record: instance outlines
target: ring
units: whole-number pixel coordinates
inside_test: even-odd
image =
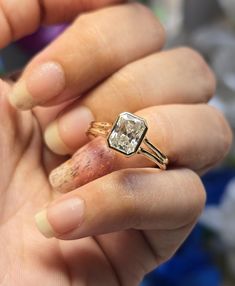
[[[146,135],[148,130],[148,126],[145,119],[127,112],[121,113],[113,124],[106,122],[97,122],[95,121],[91,122],[90,126],[87,132],[87,135],[91,135],[95,137],[99,136],[103,136],[107,139],[107,143],[110,148],[118,152],[123,154],[128,157],[138,154],[143,155],[155,163],[161,170],[166,170],[169,161],[166,155],[165,155],[146,138]],[[149,149],[144,148],[143,145],[148,148]]]

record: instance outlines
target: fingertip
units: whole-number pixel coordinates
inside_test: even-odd
[[[14,85],[9,94],[9,101],[11,105],[17,109],[22,110],[28,110],[34,107],[36,104],[33,98],[30,94],[24,81],[20,81]]]
[[[66,84],[65,75],[63,69],[61,65],[55,62],[48,62],[39,65],[31,70],[28,70],[19,81],[15,83],[10,94],[10,101],[12,105],[18,109],[23,110],[28,110],[32,108],[37,105],[43,105],[48,101],[62,93],[64,91]]]
[[[44,139],[46,144],[49,148],[51,150],[55,153],[61,155],[66,155],[72,153],[82,146],[87,143],[88,139],[86,133],[88,129],[90,122],[94,120],[94,117],[92,113],[87,107],[83,106],[77,106],[73,107],[65,113],[57,118],[54,122],[50,123],[46,130],[44,134]]]
[[[58,128],[62,138],[65,143],[65,144],[69,146],[71,150],[76,150],[88,142],[88,138],[86,134],[91,122],[95,120],[95,118],[91,110],[85,106],[81,106],[80,104],[78,105],[73,106],[70,109],[58,118]]]
[[[35,219],[36,225],[39,231],[47,238],[57,237],[58,238],[65,236],[70,237],[70,233],[78,229],[83,222],[84,218],[85,205],[84,200],[76,196],[68,197],[54,202],[45,209],[41,211],[35,215]]]
[[[44,140],[49,149],[55,153],[59,155],[65,155],[69,154],[71,150],[69,149],[63,141],[60,135],[60,133],[58,127],[58,122],[56,121],[54,121],[47,127],[44,133]]]
[[[48,220],[47,216],[47,212],[48,211],[44,210],[35,215],[35,222],[38,229],[46,238],[51,238],[55,236],[55,233],[51,225]]]

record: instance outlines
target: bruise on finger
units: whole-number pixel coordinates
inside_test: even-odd
[[[52,171],[49,177],[50,182],[52,187],[56,190],[63,193],[68,192],[77,188],[87,183],[103,176],[115,170],[115,161],[116,155],[114,151],[109,148],[106,143],[104,138],[100,137],[93,140],[89,143],[80,149],[67,161]]]

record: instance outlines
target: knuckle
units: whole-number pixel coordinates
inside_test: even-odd
[[[82,14],[76,21],[76,28],[80,30],[80,34],[85,43],[87,42],[89,45],[90,47],[90,43],[92,43],[96,49],[104,42],[100,41],[103,39],[103,35],[101,38],[101,33],[100,28],[98,23],[94,22],[94,21],[91,14]]]
[[[80,37],[81,41],[84,46],[91,55],[95,54],[96,56],[96,61],[97,67],[101,62],[101,69],[104,62],[105,61],[111,65],[112,65],[112,63],[115,59],[116,58],[112,56],[112,46],[108,38],[103,30],[101,24],[100,26],[100,21],[94,21],[92,13],[88,13],[90,14],[82,14],[76,21],[75,26],[78,32],[79,29]]]
[[[102,19],[101,14],[94,16],[95,12],[83,14],[79,17],[77,19],[74,26],[76,31],[79,30],[79,37],[84,45],[91,54],[95,54],[98,67],[100,67],[101,72],[105,67],[109,67],[112,70],[117,68],[121,68],[120,63],[127,63],[130,59],[135,60],[138,58],[153,52],[164,44],[165,36],[163,28],[149,8],[137,3],[133,3],[125,5],[125,9],[120,7],[118,11],[113,12],[113,19],[105,13],[103,17],[108,19]],[[116,28],[117,32],[124,35],[122,41],[127,43],[124,55],[124,46],[120,44],[115,44],[114,38],[108,25],[108,20],[119,21],[121,20],[126,23],[126,25],[120,24],[120,27]],[[139,33],[136,27],[138,23],[141,27],[141,32],[146,39],[140,42]],[[135,41],[140,46],[139,51],[137,52],[134,45]]]
[[[209,67],[207,63],[200,53],[193,49],[188,47],[182,47],[178,49],[182,54],[185,59],[190,61],[190,63],[196,76],[200,79],[201,85],[200,83],[200,87],[202,90],[203,100],[204,102],[208,102],[213,96],[215,92],[216,88],[216,79],[214,74],[210,67]]]
[[[143,91],[135,74],[135,72],[131,66],[132,65],[127,65],[127,66],[123,68],[120,72],[115,74],[113,78],[114,79],[110,82],[112,85],[112,89],[117,93],[118,91],[118,98],[119,96],[121,102],[125,102],[125,106],[126,108],[130,108],[130,110],[135,109],[137,109],[142,106],[145,106],[144,101]],[[133,100],[126,101],[126,97],[128,94],[128,97],[133,98]]]
[[[146,117],[148,118],[149,124],[151,126],[155,126],[157,121],[158,127],[158,131],[157,142],[154,142],[159,148],[162,152],[167,154],[172,165],[173,164],[177,164],[177,163],[180,159],[178,150],[176,150],[175,145],[176,144],[169,144],[169,142],[176,142],[176,136],[178,136],[175,126],[170,116],[166,111],[165,113],[165,107],[162,107],[158,106],[156,110],[154,107],[154,109],[150,107],[147,111],[148,112]],[[152,134],[150,133],[155,131],[153,130],[152,132],[151,127],[149,130],[150,138],[155,138],[156,134]]]

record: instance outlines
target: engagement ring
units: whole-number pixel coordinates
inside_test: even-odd
[[[143,155],[155,163],[160,169],[165,170],[169,162],[168,158],[155,146],[146,138],[148,127],[145,119],[127,112],[124,112],[119,115],[114,124],[109,123],[105,122],[97,122],[95,121],[91,122],[90,128],[88,129],[87,134],[97,137],[98,136],[103,136],[107,139],[107,143],[110,148],[118,152],[123,154],[128,157],[138,154]]]

